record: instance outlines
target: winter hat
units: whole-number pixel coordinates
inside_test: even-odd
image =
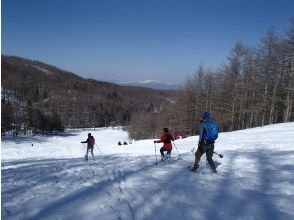
[[[164,133],[165,132],[169,132],[169,129],[167,128],[163,128]]]
[[[88,133],[88,137],[92,136],[91,135],[91,133]]]
[[[210,113],[208,112],[204,112],[202,116],[202,119],[205,120],[209,120],[210,118]]]

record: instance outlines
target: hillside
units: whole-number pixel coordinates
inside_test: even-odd
[[[294,150],[294,123],[292,122],[232,132],[221,133],[216,143],[216,151],[225,155],[222,159],[214,156],[217,166],[218,174],[211,174],[206,164],[205,155],[201,160],[199,174],[194,174],[187,171],[187,165],[193,164],[194,158],[194,149],[197,143],[197,136],[174,141],[180,155],[175,148],[172,153],[172,163],[155,165],[154,146],[153,140],[137,141],[125,146],[118,146],[117,141],[128,141],[128,133],[117,129],[111,129],[67,131],[61,136],[28,136],[11,139],[7,137],[2,140],[2,219],[9,219],[189,219],[293,219],[294,215],[293,205],[294,201],[293,187],[294,185],[293,168]],[[97,141],[95,149],[96,160],[84,161],[85,148],[79,142],[85,139],[88,132],[92,132]],[[159,149],[161,145],[157,143],[157,156]],[[98,152],[97,145],[103,153]]]
[[[4,117],[4,125],[8,124],[4,129],[5,130],[13,129],[9,124],[17,124],[20,128],[27,127],[32,127],[39,122],[23,123],[24,119],[30,117],[29,115],[36,115],[40,114],[43,118],[47,115],[59,115],[65,127],[86,127],[114,125],[124,125],[128,124],[133,113],[143,111],[150,106],[158,107],[175,93],[171,91],[162,91],[145,88],[122,86],[106,82],[89,79],[85,79],[72,73],[44,63],[16,57],[2,55],[2,67],[1,72],[2,86],[2,104],[9,110],[3,112],[12,112],[5,104],[12,104],[14,114]],[[16,127],[14,125],[14,129],[21,129]]]

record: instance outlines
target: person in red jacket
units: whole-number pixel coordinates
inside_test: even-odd
[[[161,157],[161,161],[165,161],[165,156],[164,151],[167,151],[167,155],[166,155],[168,160],[170,160],[170,156],[172,149],[172,145],[171,141],[173,141],[174,140],[171,134],[170,133],[168,128],[164,128],[163,131],[164,133],[161,135],[160,140],[156,141],[155,139],[154,143],[164,143],[162,148],[160,149]]]
[[[87,143],[87,149],[85,157],[85,160],[88,160],[88,153],[90,149],[91,151],[91,155],[92,153],[93,160],[95,160],[93,152],[94,148],[95,140],[93,136],[92,137],[91,133],[88,133],[88,137],[86,141],[82,141],[81,143]]]

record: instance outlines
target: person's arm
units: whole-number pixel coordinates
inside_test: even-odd
[[[204,135],[204,131],[205,127],[204,129],[204,124],[201,124],[200,126],[199,133],[200,131],[199,136],[199,144],[202,144],[204,140],[203,141]]]
[[[165,135],[163,135],[159,138],[161,139],[157,141],[154,141],[154,143],[160,143],[164,142],[165,138]]]
[[[158,143],[163,143],[166,139],[166,135],[164,133],[160,138],[160,142]]]
[[[86,141],[82,141],[81,143],[88,143],[88,138]]]

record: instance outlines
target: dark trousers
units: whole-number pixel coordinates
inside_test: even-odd
[[[166,150],[162,147],[160,150],[161,155],[164,156],[164,151],[167,151],[167,154],[171,154],[171,151],[173,150]]]
[[[212,158],[214,150],[214,144],[208,143],[210,144],[204,143],[203,142],[202,146],[198,147],[198,148],[195,154],[195,161],[194,168],[196,171],[199,167],[199,164],[201,157],[204,153],[206,153],[206,157],[211,170],[214,172],[216,172],[216,167],[214,162]]]

